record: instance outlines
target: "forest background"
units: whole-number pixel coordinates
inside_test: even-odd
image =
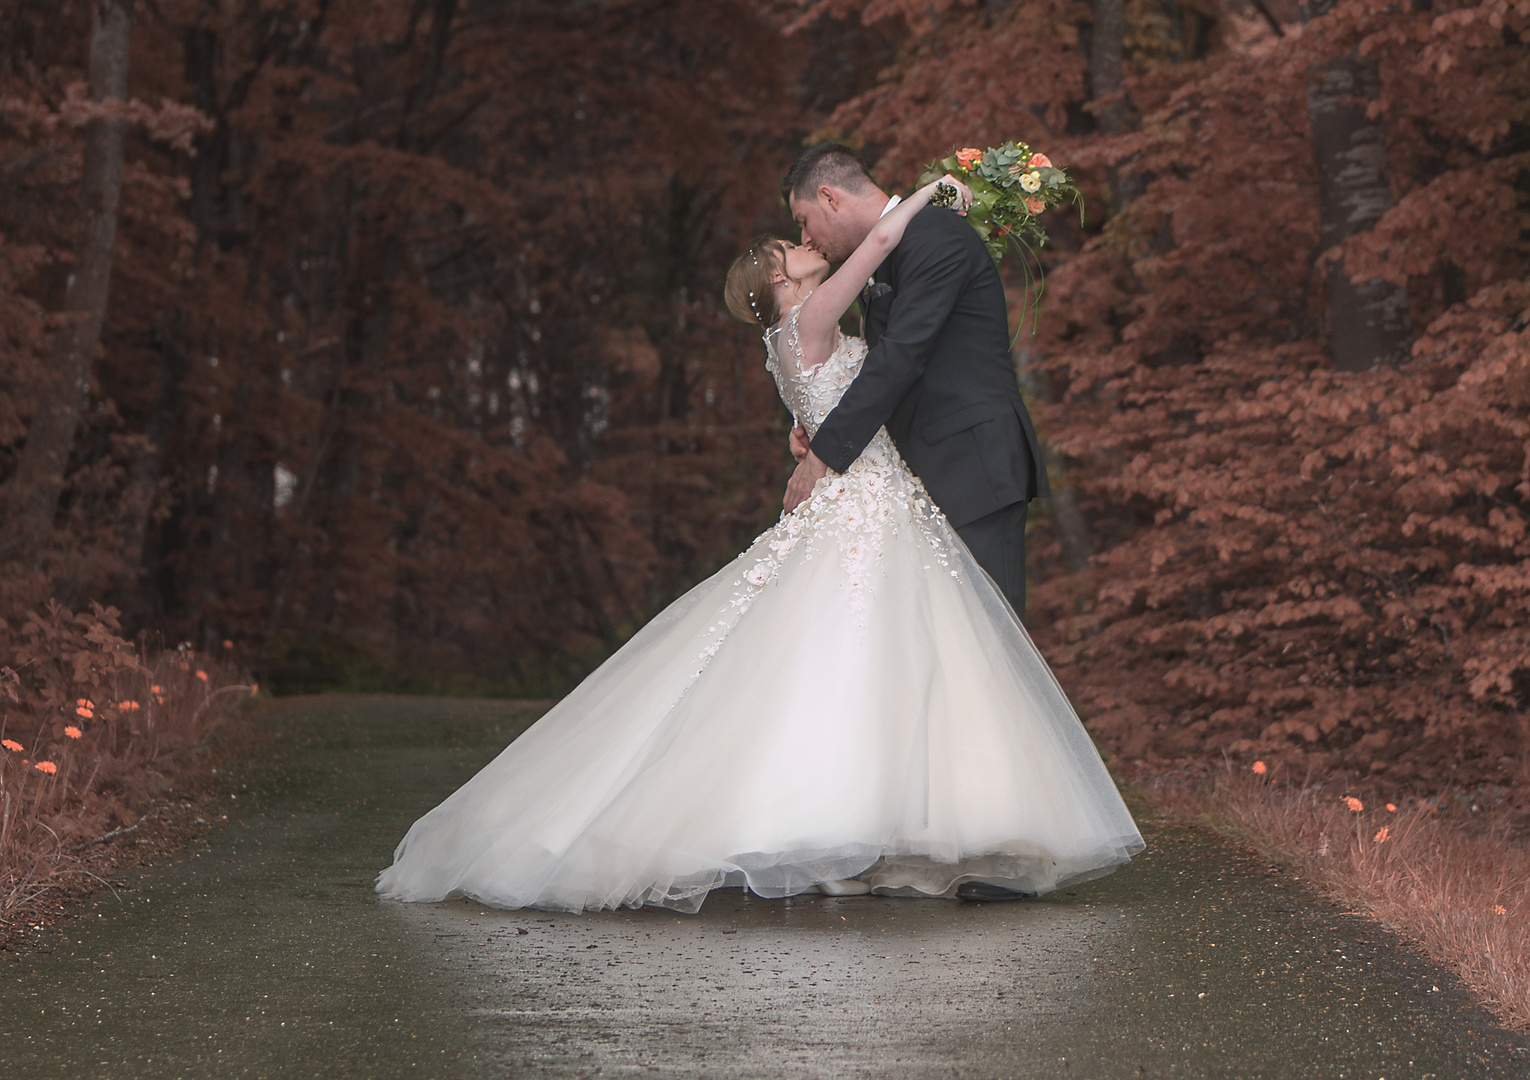
[[[240,665],[275,687],[554,694],[775,518],[790,457],[758,338],[726,317],[719,298],[725,265],[755,232],[790,229],[775,183],[806,142],[830,136],[856,145],[890,191],[955,147],[1023,138],[1072,168],[1086,190],[1086,218],[1052,221],[1043,315],[1017,339],[1017,369],[1047,441],[1056,494],[1034,514],[1031,629],[1098,738],[1124,765],[1170,772],[1233,761],[1418,793],[1474,785],[1522,805],[1530,783],[1530,292],[1528,0],[579,0],[9,0],[0,10],[0,699],[7,730],[38,755],[94,714],[133,638]]]

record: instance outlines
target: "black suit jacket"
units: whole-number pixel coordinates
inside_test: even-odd
[[[966,220],[947,209],[926,206],[910,222],[901,241],[874,275],[875,285],[861,294],[869,352],[862,370],[818,430],[811,444],[814,453],[834,471],[845,472],[884,424],[904,458],[955,528],[1014,503],[1048,495],[1049,487],[1034,426],[1020,394],[1011,356],[1006,304],[999,275],[981,240]]]

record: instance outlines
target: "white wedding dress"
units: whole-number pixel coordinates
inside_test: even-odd
[[[433,902],[458,893],[491,906],[578,911],[650,904],[694,912],[713,888],[742,884],[766,898],[797,894],[823,881],[859,877],[882,892],[951,896],[961,882],[976,880],[1035,894],[1108,872],[1144,844],[1092,742],[1026,632],[881,431],[847,473],[820,481],[809,501],[756,540],[739,558],[673,603],[467,783],[411,827],[376,886],[385,898]],[[832,356],[810,371],[800,369],[793,312],[767,336],[769,367],[790,410],[813,433],[855,376],[867,352],[863,340],[842,336]]]

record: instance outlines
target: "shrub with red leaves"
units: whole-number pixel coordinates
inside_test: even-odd
[[[1265,5],[1267,15],[1239,14],[1220,4],[1126,6],[1121,91],[1111,91],[1106,0],[1087,13],[1040,0],[978,6],[893,0],[819,0],[810,10],[906,21],[912,30],[902,59],[875,91],[848,102],[830,121],[874,147],[888,181],[952,146],[1023,136],[1077,169],[1090,194],[1091,232],[1056,221],[1041,328],[1020,354],[1064,497],[1046,505],[1032,545],[1040,572],[1028,621],[1097,735],[1130,761],[1177,768],[1235,755],[1419,786],[1524,781],[1530,698],[1530,336],[1526,195],[1530,128],[1529,3],[1519,0],[1435,0],[1406,7],[1373,1]],[[1344,97],[1390,178],[1357,231],[1323,222],[1324,163],[1315,149],[1312,88],[1334,70],[1363,76]],[[1335,371],[1331,263],[1358,286],[1400,289],[1412,331],[1411,360],[1354,372]]]

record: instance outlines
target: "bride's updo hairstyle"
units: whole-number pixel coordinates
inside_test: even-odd
[[[742,323],[768,328],[774,325],[780,317],[771,280],[784,268],[785,251],[781,239],[766,235],[758,238],[735,260],[727,273],[724,292],[725,304],[732,315]]]

